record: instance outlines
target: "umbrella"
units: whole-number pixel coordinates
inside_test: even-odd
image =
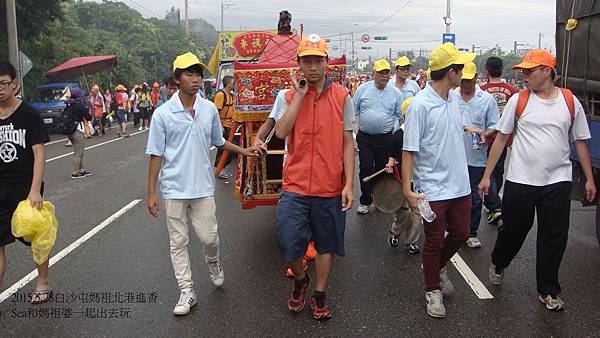
[[[73,58],[62,64],[51,69],[46,72],[46,76],[53,81],[62,81],[74,79],[83,76],[88,75],[105,70],[110,69],[117,64],[117,60],[116,55],[110,55],[108,56],[90,56]]]

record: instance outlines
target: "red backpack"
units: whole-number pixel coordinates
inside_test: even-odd
[[[530,93],[529,89],[520,89],[516,108],[515,113],[515,123],[520,119],[524,111],[529,99]],[[561,91],[568,107],[571,117],[571,122],[573,122],[575,118],[576,111],[575,110],[574,95],[569,89],[565,88],[559,88]],[[506,146],[511,146],[516,129],[507,142]]]

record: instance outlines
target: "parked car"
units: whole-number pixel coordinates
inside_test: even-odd
[[[61,114],[65,107],[65,102],[67,94],[72,88],[81,87],[80,82],[59,82],[55,83],[50,83],[39,85],[34,93],[29,100],[31,104],[40,114],[46,127],[49,132],[55,131],[61,120]]]

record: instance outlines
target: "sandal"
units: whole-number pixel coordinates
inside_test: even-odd
[[[32,297],[31,304],[40,304],[48,302],[50,298],[52,291],[48,289],[49,290],[44,290],[40,291],[36,290],[33,292]]]

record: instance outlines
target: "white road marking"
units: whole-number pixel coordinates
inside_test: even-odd
[[[110,143],[122,140],[123,139],[119,137],[114,139],[97,144],[87,147],[85,147],[85,150],[87,150],[102,146]],[[73,155],[73,151],[65,154],[61,155],[48,159],[45,161],[46,163],[62,158]],[[147,130],[143,130],[128,135],[133,136],[134,136],[141,133],[147,132]]]
[[[49,262],[49,266],[52,266],[70,253],[93,236],[105,228],[114,221],[143,200],[139,199],[135,199],[115,213],[106,219],[84,235],[72,243],[67,247],[52,257]],[[25,286],[35,278],[38,276],[37,268],[31,272],[0,294],[0,304],[7,299],[13,294]]]
[[[54,144],[68,141],[68,138],[64,138],[62,139],[61,139],[49,142],[44,144],[46,146],[52,145]],[[112,126],[106,129],[108,129],[108,130],[116,128],[118,126]],[[126,124],[129,125],[133,123],[134,122],[130,122]]]
[[[450,260],[474,292],[479,299],[493,299],[494,297],[478,278],[474,273],[468,266],[457,252]]]

